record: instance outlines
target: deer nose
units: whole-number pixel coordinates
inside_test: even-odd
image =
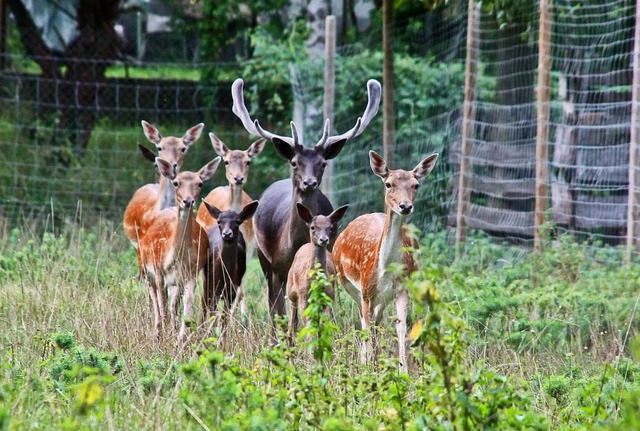
[[[233,233],[230,229],[226,229],[221,232],[222,239],[224,240],[228,240],[232,239],[233,235]]]
[[[244,176],[240,175],[234,177],[234,182],[235,180],[236,185],[240,185],[244,183]]]
[[[305,178],[302,183],[303,183],[303,189],[306,191],[310,191],[315,190],[318,184],[317,180],[314,178]]]
[[[410,202],[408,202],[404,201],[399,204],[399,208],[401,213],[404,214],[408,214],[412,213],[413,209],[413,204]]]
[[[328,236],[323,236],[318,238],[318,244],[322,246],[326,246],[329,242],[329,240]]]
[[[187,207],[191,207],[194,203],[194,199],[191,197],[187,197],[183,199],[184,206]]]

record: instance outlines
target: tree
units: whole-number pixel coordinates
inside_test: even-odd
[[[59,0],[54,6],[75,12],[76,33],[60,55],[47,45],[29,12],[21,0],[8,0],[7,4],[14,17],[24,47],[28,56],[40,66],[42,77],[55,81],[56,100],[60,101],[57,117],[57,125],[51,141],[57,149],[57,160],[64,165],[69,165],[71,156],[65,148],[72,148],[75,157],[81,158],[86,148],[97,117],[95,106],[101,87],[100,83],[105,80],[105,71],[119,55],[121,42],[114,28],[117,19],[120,13],[121,0],[78,0],[75,9],[73,0]]]

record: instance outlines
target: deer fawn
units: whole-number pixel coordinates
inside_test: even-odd
[[[180,296],[183,292],[183,320],[179,334],[179,341],[184,342],[187,329],[187,320],[191,317],[193,297],[195,292],[197,275],[208,261],[209,242],[205,230],[196,222],[193,209],[196,201],[199,197],[203,181],[211,179],[219,164],[221,158],[217,157],[197,172],[186,171],[178,173],[175,166],[159,157],[155,160],[161,175],[172,182],[175,188],[175,207],[166,208],[157,214],[154,221],[140,241],[140,252],[146,275],[154,309],[156,333],[161,335],[166,317],[166,296],[168,291],[169,299],[169,310],[174,326],[177,322]]]
[[[291,178],[275,182],[264,191],[260,199],[260,205],[254,217],[254,227],[256,234],[259,261],[268,283],[269,309],[273,321],[274,314],[285,315],[285,282],[296,252],[301,246],[309,241],[308,227],[298,216],[295,203],[303,203],[312,213],[326,215],[332,212],[332,207],[329,201],[319,188],[327,161],[336,157],[341,151],[347,140],[361,134],[377,112],[381,95],[381,85],[373,79],[368,82],[368,103],[362,117],[357,120],[353,128],[342,135],[330,136],[330,125],[328,119],[325,123],[322,136],[316,145],[311,148],[305,147],[299,140],[295,123],[291,123],[292,137],[276,135],[261,128],[257,120],[253,123],[244,103],[242,79],[238,79],[232,84],[233,113],[240,118],[245,128],[249,133],[271,140],[277,153],[291,164]]]
[[[217,225],[207,231],[210,249],[209,255],[212,270],[205,284],[203,298],[203,313],[205,318],[215,312],[217,303],[221,297],[224,301],[225,312],[229,312],[238,292],[243,277],[246,270],[246,253],[244,236],[240,229],[242,224],[253,216],[258,206],[258,201],[253,201],[246,205],[238,212],[231,210],[222,211],[215,206],[204,201],[204,205],[213,219],[217,221]]]
[[[147,184],[139,188],[135,193],[125,209],[123,222],[125,234],[135,248],[140,278],[143,272],[143,267],[139,249],[140,238],[145,235],[155,216],[158,212],[168,207],[175,205],[175,188],[171,181],[159,174],[159,183]],[[192,144],[199,138],[204,127],[203,122],[189,129],[181,138],[173,137],[162,137],[158,129],[153,125],[143,120],[142,127],[145,135],[149,141],[155,145],[158,151],[157,155],[152,151],[143,146],[138,146],[143,155],[146,159],[155,163],[156,157],[161,158],[179,170],[183,162],[184,156]]]
[[[215,152],[221,157],[225,165],[225,174],[229,185],[217,187],[210,192],[204,199],[198,210],[197,219],[207,232],[217,224],[204,203],[212,204],[221,211],[232,210],[237,213],[241,211],[243,205],[247,205],[253,201],[243,188],[247,181],[251,161],[261,153],[265,147],[266,139],[260,139],[252,143],[247,150],[230,150],[214,133],[209,134]],[[250,217],[244,221],[240,227],[245,244],[242,248],[246,251],[246,259],[252,258],[255,245],[255,238],[252,221]],[[241,283],[237,293],[243,317],[247,317],[248,313],[243,297],[244,289]]]
[[[399,284],[401,277],[409,274],[417,268],[411,253],[403,250],[403,246],[415,246],[403,231],[403,223],[406,217],[414,211],[413,203],[419,186],[419,180],[429,174],[434,166],[439,154],[435,153],[422,160],[412,171],[388,169],[383,158],[370,150],[370,164],[374,174],[380,177],[385,185],[385,202],[386,214],[380,213],[365,214],[358,217],[350,223],[338,237],[334,247],[333,256],[339,281],[360,307],[362,330],[369,328],[372,319],[376,325],[380,322],[384,309],[391,300],[395,298],[397,315],[396,326],[398,340],[400,365],[403,372],[408,370],[406,352],[406,320],[409,302],[408,291]],[[392,263],[404,263],[404,274],[400,275],[386,270]],[[365,342],[362,353],[363,359],[367,358],[370,348]]]
[[[300,317],[308,305],[308,294],[311,283],[308,273],[318,262],[328,279],[336,273],[331,253],[327,251],[328,245],[336,240],[338,224],[345,214],[350,205],[340,207],[327,216],[320,215],[314,216],[303,204],[297,203],[296,207],[299,217],[307,224],[310,238],[310,242],[303,245],[296,253],[287,277],[287,295],[291,303],[289,325],[289,337],[293,341]],[[325,292],[333,299],[334,295],[333,289],[329,289]],[[307,319],[302,317],[303,324],[306,325]]]

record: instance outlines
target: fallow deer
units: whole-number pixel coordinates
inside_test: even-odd
[[[168,291],[169,299],[169,312],[175,327],[178,319],[178,308],[181,294],[183,294],[183,319],[179,334],[179,341],[184,341],[187,330],[187,319],[191,318],[192,306],[196,285],[197,276],[208,260],[209,242],[206,232],[195,220],[194,207],[201,191],[202,183],[210,179],[216,171],[220,161],[218,157],[196,172],[185,171],[178,173],[176,166],[160,158],[156,158],[156,164],[161,175],[172,183],[175,188],[175,207],[165,208],[156,215],[152,224],[140,241],[140,252],[154,309],[156,333],[161,336],[166,318],[166,296]]]
[[[203,297],[203,314],[205,318],[215,312],[218,301],[222,298],[224,302],[225,312],[229,312],[238,292],[243,277],[246,270],[246,259],[245,240],[240,228],[243,223],[252,217],[258,206],[258,201],[253,201],[246,205],[238,212],[231,210],[223,211],[215,206],[204,201],[204,205],[210,215],[218,223],[207,231],[210,249],[209,256],[212,272],[205,285]]]
[[[160,211],[175,204],[175,188],[171,181],[159,174],[159,183],[147,184],[137,189],[125,210],[123,222],[125,234],[135,248],[140,278],[143,271],[143,267],[139,249],[140,238],[144,236],[147,230],[153,221],[154,216]],[[163,137],[155,126],[143,120],[141,124],[146,138],[155,145],[158,151],[157,155],[152,151],[140,145],[138,146],[145,159],[155,163],[155,158],[159,157],[174,166],[179,170],[182,165],[184,157],[191,145],[199,138],[204,127],[203,122],[192,127],[180,138],[171,136]]]
[[[360,307],[362,330],[369,328],[372,320],[377,326],[385,308],[391,300],[395,299],[397,316],[396,325],[400,366],[403,371],[408,371],[406,352],[406,320],[409,301],[407,290],[400,285],[401,279],[417,269],[412,254],[402,248],[415,245],[406,234],[403,225],[407,216],[414,212],[413,202],[416,196],[420,179],[427,176],[434,167],[438,154],[434,153],[425,158],[412,171],[388,169],[383,158],[370,150],[370,166],[375,175],[381,178],[385,185],[385,205],[386,213],[374,213],[361,215],[351,222],[337,238],[333,252],[333,256],[339,281]],[[404,264],[403,274],[388,270],[389,266],[396,263]],[[365,342],[362,353],[365,360],[369,354],[370,346]]]
[[[340,207],[327,216],[320,215],[314,216],[303,204],[297,203],[296,206],[299,217],[307,224],[310,238],[310,242],[303,245],[296,253],[287,277],[287,296],[290,301],[289,336],[293,341],[300,317],[308,305],[308,295],[311,283],[308,274],[318,263],[327,277],[330,278],[335,275],[335,269],[331,253],[327,251],[327,247],[336,240],[338,224],[345,214],[350,205]],[[333,300],[334,292],[332,288],[328,288],[326,292]],[[306,318],[302,317],[303,324],[306,325]]]
[[[333,211],[329,201],[319,188],[327,161],[336,157],[341,151],[347,140],[359,136],[377,113],[381,95],[381,86],[376,80],[369,80],[367,84],[368,92],[368,103],[362,117],[358,118],[354,127],[344,134],[331,136],[329,120],[325,122],[322,137],[313,148],[306,147],[300,142],[295,124],[291,121],[292,137],[277,135],[265,130],[259,125],[258,120],[252,121],[244,103],[242,79],[238,79],[232,84],[233,113],[240,118],[246,130],[251,134],[260,136],[271,141],[277,153],[291,164],[291,178],[275,182],[264,191],[260,199],[260,205],[254,217],[254,227],[256,234],[259,261],[268,283],[269,311],[273,321],[274,315],[285,315],[285,285],[289,269],[296,252],[301,246],[309,241],[308,229],[306,225],[298,216],[295,205],[300,202],[315,214],[327,215]]]
[[[217,187],[210,192],[204,199],[198,210],[197,219],[207,232],[216,225],[216,221],[211,215],[204,203],[212,204],[221,211],[232,210],[237,213],[241,211],[242,207],[252,202],[251,197],[242,189],[248,180],[249,167],[253,159],[261,153],[265,146],[266,140],[262,138],[252,143],[247,150],[231,150],[214,134],[210,132],[209,136],[214,150],[222,159],[225,165],[225,174],[229,185]],[[246,258],[250,259],[254,254],[255,240],[252,218],[247,218],[240,227],[245,243]],[[241,283],[237,293],[242,315],[246,317],[248,313],[243,298],[245,289]]]

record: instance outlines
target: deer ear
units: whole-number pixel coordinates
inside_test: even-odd
[[[219,217],[222,212],[222,211],[218,209],[218,208],[211,204],[210,204],[204,200],[203,199],[203,203],[205,206],[210,215],[217,221]]]
[[[259,204],[259,202],[258,201],[254,201],[250,203],[243,207],[239,215],[240,220],[244,221],[252,217],[257,209]]]
[[[184,144],[188,146],[192,145],[200,137],[204,127],[204,123],[199,123],[199,124],[187,130],[187,131],[182,138]]]
[[[248,155],[251,159],[257,156],[264,150],[266,142],[266,139],[259,139],[252,143],[250,147],[248,148],[247,153]]]
[[[142,145],[138,144],[138,146],[139,150],[144,158],[149,161],[155,163],[155,160],[157,156],[157,154],[153,152],[153,151]]]
[[[323,157],[327,160],[333,159],[340,153],[347,141],[347,139],[342,139],[337,141],[328,143],[324,146],[324,150]]]
[[[383,179],[387,177],[389,172],[387,168],[386,163],[380,155],[375,152],[371,150],[369,153],[370,159],[370,164],[371,168],[375,175],[376,175]]]
[[[349,205],[344,205],[335,210],[328,216],[332,224],[335,224],[339,222],[344,216],[349,207]]]
[[[295,156],[295,152],[294,147],[287,142],[277,137],[273,137],[272,142],[277,153],[281,157],[289,161]]]
[[[296,206],[297,212],[299,216],[304,222],[308,224],[312,222],[313,216],[310,211],[307,207],[300,203],[296,203]]]
[[[217,136],[210,132],[209,135],[213,148],[216,153],[217,154],[222,157],[225,157],[229,150],[228,148]]]
[[[160,157],[156,157],[155,162],[156,165],[160,174],[167,178],[171,180],[175,179],[177,175],[177,166],[170,163]]]
[[[412,171],[416,179],[420,179],[427,176],[433,169],[438,157],[438,153],[433,153],[421,161]]]
[[[162,137],[158,129],[152,124],[142,120],[141,122],[144,133],[149,142],[154,143],[152,144],[158,145],[162,138]]]
[[[206,165],[200,169],[198,173],[202,181],[207,181],[213,176],[217,169],[221,159],[220,157],[217,157],[211,161]]]

